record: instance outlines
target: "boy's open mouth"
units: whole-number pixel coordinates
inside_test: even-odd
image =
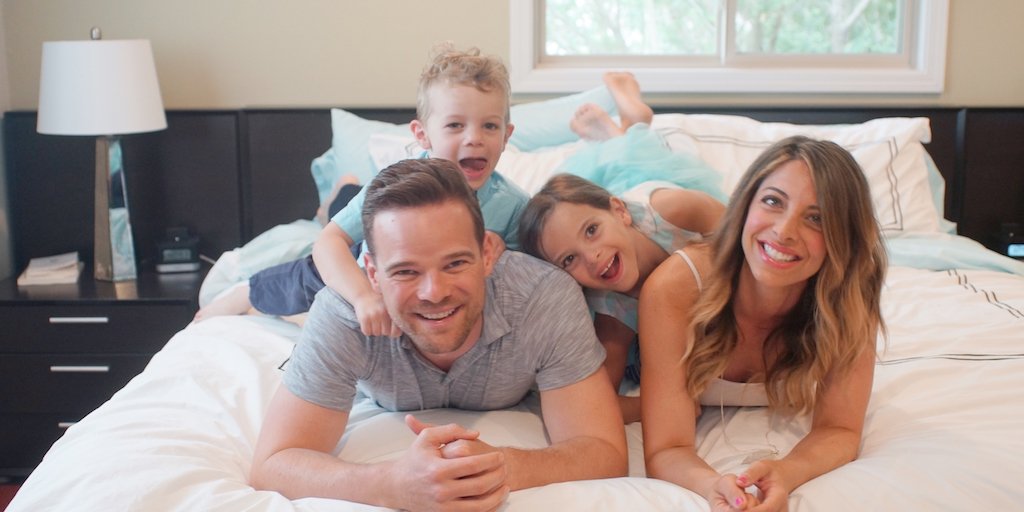
[[[459,160],[460,167],[465,171],[477,173],[484,171],[487,166],[487,160],[483,158],[467,158]]]

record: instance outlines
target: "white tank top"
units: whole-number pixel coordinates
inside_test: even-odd
[[[716,377],[699,397],[700,404],[706,406],[768,406],[768,399],[764,383],[746,383],[729,381]],[[679,255],[692,271],[699,291],[703,291],[701,276],[691,258],[682,250],[676,250],[675,254]]]

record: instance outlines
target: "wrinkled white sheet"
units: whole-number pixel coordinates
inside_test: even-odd
[[[1024,503],[1024,487],[1017,476],[1024,474],[1024,358],[1024,278],[985,270],[930,271],[893,267],[882,300],[890,337],[877,369],[860,458],[795,490],[789,506],[793,511],[934,510],[1011,510]],[[288,356],[299,329],[282,321],[256,317],[225,317],[191,325],[176,335],[140,375],[93,413],[67,431],[25,483],[8,510],[291,510],[336,511],[373,510],[377,507],[323,499],[289,500],[276,493],[256,491],[246,484],[253,448],[265,408],[282,375],[278,368]],[[640,424],[627,426],[631,454],[629,478],[557,484],[513,493],[504,510],[666,510],[707,510],[704,499],[677,486],[643,477]],[[763,408],[706,408],[699,422],[699,453],[719,471],[742,470],[746,456],[774,446],[786,452],[807,432],[808,418],[773,417]],[[351,424],[340,445],[340,456],[355,461],[383,460],[400,454],[412,440],[399,413],[383,412],[365,400],[353,411]],[[515,409],[482,413],[436,410],[419,413],[426,422],[456,421],[479,429],[487,442],[531,447],[545,444],[542,425],[530,400]]]

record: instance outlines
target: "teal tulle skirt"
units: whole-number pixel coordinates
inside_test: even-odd
[[[645,124],[638,124],[630,127],[624,135],[603,141],[589,143],[564,161],[558,171],[577,175],[603,187],[614,195],[619,196],[637,185],[652,181],[660,181],[672,183],[684,188],[705,192],[724,203],[729,199],[721,189],[722,176],[696,156],[672,152],[662,137]]]

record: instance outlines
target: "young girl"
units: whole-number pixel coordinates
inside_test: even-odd
[[[640,351],[643,367],[641,382],[644,449],[648,475],[676,483],[706,497],[713,511],[744,510],[763,502],[758,510],[785,510],[790,492],[805,482],[856,458],[872,383],[876,338],[883,323],[880,314],[880,293],[887,261],[863,172],[849,153],[834,143],[797,136],[782,140],[765,151],[750,167],[738,184],[720,227],[708,243],[691,245],[667,260],[652,273],[640,293]],[[729,405],[764,405],[789,413],[812,412],[811,430],[784,458],[757,460],[739,475],[720,474],[697,455],[695,446],[697,414],[701,403],[718,407]]]
[[[679,188],[663,182],[647,182],[631,189],[619,198],[584,178],[569,174],[560,174],[553,177],[529,202],[520,221],[520,240],[523,251],[562,267],[582,286],[594,316],[595,330],[607,353],[605,367],[613,384],[618,387],[624,377],[637,329],[637,296],[648,275],[675,249],[695,240],[714,228],[725,207],[707,193]],[[635,398],[622,397],[620,401],[626,423],[639,420],[639,405]]]
[[[580,150],[560,167],[567,173],[554,176],[528,203],[519,226],[521,248],[527,253],[546,260],[568,271],[582,286],[595,316],[595,329],[607,352],[605,367],[614,385],[619,386],[626,371],[637,330],[636,298],[645,279],[670,253],[714,229],[723,211],[718,175],[696,158],[671,152],[660,137],[648,127],[651,111],[644,108],[631,74],[609,73],[604,80],[615,96],[623,124],[617,125],[599,107],[584,105],[573,120],[573,129],[584,138],[599,141]],[[639,404],[635,398],[621,398],[626,422],[639,420]]]
[[[607,351],[605,367],[613,384],[618,388],[627,372],[634,383],[639,380],[636,370],[635,340],[637,329],[637,296],[648,275],[671,253],[714,229],[724,209],[719,175],[696,157],[672,152],[661,137],[649,127],[654,112],[642,100],[639,85],[629,72],[610,72],[602,76],[621,116],[618,123],[597,105],[582,105],[570,124],[575,134],[592,142],[567,159],[559,169],[565,173],[553,176],[530,200],[520,220],[519,237],[521,250],[565,269],[582,286],[594,316],[595,331]],[[640,420],[638,399],[623,396],[620,401],[626,423]]]

